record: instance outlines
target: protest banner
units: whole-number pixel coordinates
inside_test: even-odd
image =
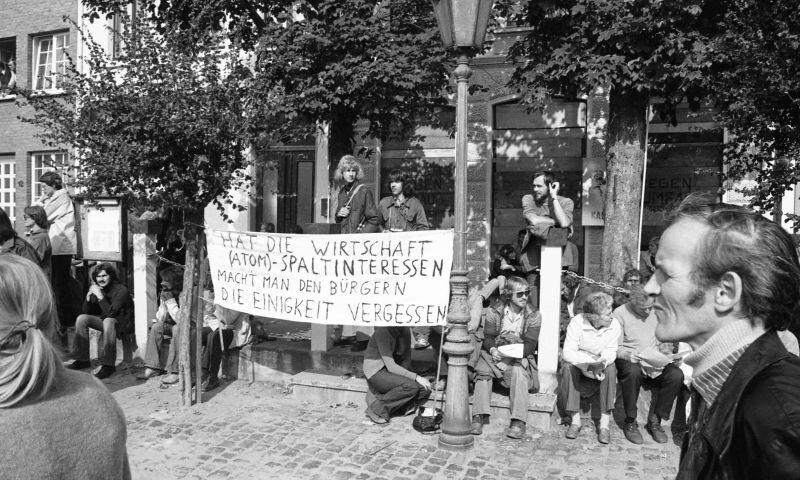
[[[312,323],[373,326],[432,326],[445,324],[449,297],[449,281],[453,252],[453,234],[452,230],[342,235],[303,235],[207,230],[208,257],[215,294],[215,302],[225,307],[259,316]]]

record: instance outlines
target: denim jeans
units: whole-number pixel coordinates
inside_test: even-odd
[[[101,331],[103,335],[102,355],[100,358],[101,365],[108,366],[115,366],[116,358],[116,329],[117,323],[116,319],[108,317],[103,319],[93,315],[83,314],[78,316],[76,321],[74,347],[73,354],[74,359],[78,361],[89,361],[89,328]]]

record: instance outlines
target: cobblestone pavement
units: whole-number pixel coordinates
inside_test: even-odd
[[[139,480],[182,479],[387,479],[614,479],[637,478],[651,479],[674,478],[679,448],[672,443],[658,445],[645,434],[645,445],[636,446],[626,441],[620,429],[612,424],[612,444],[607,446],[599,445],[593,430],[585,423],[578,440],[567,440],[561,427],[548,432],[529,431],[522,441],[509,440],[502,434],[506,423],[494,422],[486,427],[483,435],[475,438],[475,447],[467,452],[456,453],[437,448],[437,435],[421,435],[411,428],[411,417],[393,419],[387,427],[364,424],[363,405],[318,403],[295,400],[285,386],[267,383],[223,382],[221,389],[204,394],[205,403],[183,410],[179,408],[177,387],[161,389],[157,378],[144,382],[136,381],[127,369],[123,368],[106,382],[125,412],[128,424],[128,450],[133,478]]]

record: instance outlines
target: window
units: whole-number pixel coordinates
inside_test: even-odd
[[[8,215],[13,223],[15,219],[15,204],[16,202],[14,180],[15,182],[15,161],[13,155],[4,155],[0,157],[0,206]]]
[[[9,38],[0,40],[0,99],[12,97],[14,96],[10,93],[16,85],[16,42],[15,38]]]
[[[58,171],[66,183],[68,179],[67,171],[68,163],[67,165],[68,155],[62,152],[52,152],[50,153],[39,153],[31,155],[31,203],[40,198],[43,192],[42,187],[43,184],[38,181],[42,174],[48,171]]]
[[[34,37],[33,48],[33,70],[34,74],[33,85],[33,90],[55,91],[60,89],[62,80],[59,77],[65,73],[68,60],[67,55],[67,50],[69,46],[69,32],[64,32],[56,34]]]

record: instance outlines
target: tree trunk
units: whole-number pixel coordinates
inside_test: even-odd
[[[609,282],[620,282],[624,271],[634,267],[639,253],[639,227],[642,187],[646,142],[646,113],[649,97],[637,92],[612,89],[610,95],[610,117],[607,132],[607,186],[605,202],[605,226],[603,236],[601,263],[602,280]]]
[[[355,143],[354,138],[355,130],[354,126],[355,120],[345,115],[339,115],[335,120],[330,123],[329,128],[328,150],[329,160],[329,179],[333,182],[333,177],[341,157],[345,155],[353,155]]]
[[[195,273],[197,269],[197,244],[198,234],[201,229],[197,226],[203,223],[203,211],[197,212],[186,212],[187,222],[184,226],[184,235],[186,252],[185,257],[184,286],[179,298],[180,308],[178,325],[180,342],[179,347],[179,390],[181,394],[181,406],[187,407],[192,405],[190,340],[193,306],[196,297],[195,290]]]

